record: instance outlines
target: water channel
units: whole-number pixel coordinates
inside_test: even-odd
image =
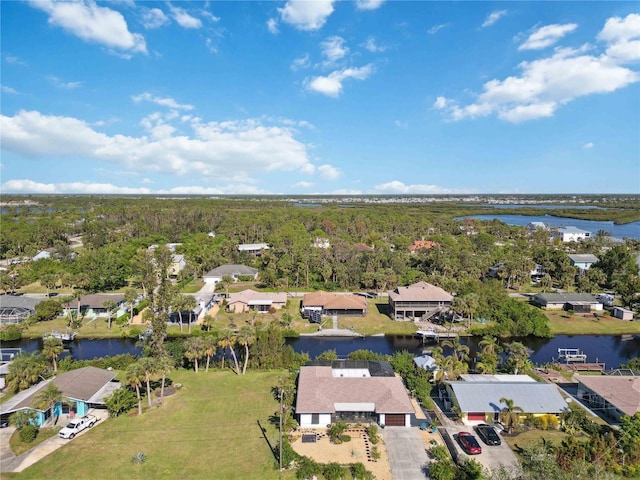
[[[553,338],[543,339],[534,337],[514,338],[507,341],[520,341],[532,351],[530,359],[537,364],[544,364],[557,358],[559,348],[578,348],[586,354],[588,362],[604,362],[607,369],[616,368],[630,359],[640,356],[640,340],[632,336],[586,335],[569,336],[559,335]],[[384,354],[392,354],[397,351],[406,350],[418,355],[438,344],[432,343],[423,343],[421,339],[412,336],[388,335],[359,338],[329,337],[313,337],[305,336],[287,341],[298,352],[306,352],[313,358],[327,350],[335,350],[339,357],[346,357],[350,352],[360,349],[365,349]],[[63,356],[70,355],[74,358],[83,360],[106,356],[128,353],[136,355],[141,353],[141,348],[136,346],[137,340],[121,338],[91,339],[74,340]],[[37,339],[30,340],[24,339],[17,342],[3,342],[3,347],[20,347],[29,352],[42,349],[42,341]],[[461,343],[469,345],[472,359],[478,350],[479,337],[461,337]]]

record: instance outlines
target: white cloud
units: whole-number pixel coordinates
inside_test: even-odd
[[[345,46],[345,40],[339,36],[331,36],[322,41],[320,45],[322,55],[325,59],[325,66],[330,66],[347,55],[349,51],[349,48]]]
[[[380,45],[377,44],[374,37],[370,37],[360,46],[373,53],[375,53],[384,52],[387,48],[386,46]]]
[[[300,30],[309,31],[319,30],[325,23],[328,17],[333,13],[334,9],[333,4],[335,0],[316,0],[312,1],[302,0],[288,0],[283,8],[277,8],[282,21]]]
[[[20,57],[12,56],[8,56],[10,55],[6,56],[5,57],[6,62],[12,64],[16,65],[27,66],[27,63],[19,58]]]
[[[291,70],[296,71],[304,68],[308,68],[310,65],[310,61],[309,54],[307,53],[306,52],[304,56],[294,59],[291,65]]]
[[[297,182],[294,186],[296,187],[303,188],[311,188],[314,184],[311,182],[303,181],[299,181],[301,182]]]
[[[188,29],[198,29],[202,27],[202,21],[199,19],[189,14],[185,9],[178,7],[174,7],[173,5],[169,4],[172,16],[177,23],[182,27]]]
[[[585,149],[591,149],[595,146],[593,142],[588,142],[583,145],[584,150]]]
[[[142,172],[156,172],[178,175],[196,174],[200,177],[212,176],[222,171],[238,175],[266,171],[300,171],[306,173],[314,169],[307,156],[307,145],[296,139],[292,130],[281,125],[265,123],[256,119],[240,121],[212,122],[205,123],[196,117],[190,120],[191,135],[168,133],[166,118],[160,123],[157,115],[146,117],[153,136],[132,137],[119,134],[109,135],[97,131],[84,121],[72,117],[48,116],[36,111],[20,111],[13,117],[1,116],[0,144],[3,150],[13,152],[24,157],[52,159],[64,157],[108,162],[119,167]],[[162,127],[154,132],[155,127]]]
[[[395,193],[400,194],[443,194],[456,193],[451,190],[437,185],[417,184],[407,185],[399,181],[396,180],[375,186],[373,188],[374,192],[391,194]]]
[[[340,170],[328,164],[324,164],[317,167],[318,173],[323,177],[327,179],[332,180],[339,178],[342,174]]]
[[[377,9],[383,4],[385,0],[356,0],[356,8],[360,10],[373,10]]]
[[[220,21],[220,17],[218,17],[213,14],[207,10],[206,9],[202,9],[201,11],[200,9],[200,14],[204,17],[210,20],[211,22],[216,23]]]
[[[278,34],[279,32],[278,26],[278,22],[276,18],[271,18],[267,20],[267,28],[270,33],[274,34]]]
[[[4,85],[3,84],[0,88],[2,92],[2,93],[11,94],[18,94],[18,91],[11,87]]]
[[[532,50],[545,48],[554,44],[568,33],[572,32],[577,28],[577,24],[572,23],[570,24],[555,24],[544,26],[532,33],[522,45],[520,45],[519,50]]]
[[[438,97],[433,107],[447,112],[453,120],[482,117],[496,113],[499,118],[512,122],[519,122],[552,116],[559,107],[583,96],[608,93],[625,87],[640,80],[640,73],[620,65],[630,58],[609,56],[613,44],[609,44],[605,54],[586,54],[591,48],[589,44],[577,49],[557,48],[551,56],[530,62],[523,62],[518,66],[521,71],[520,76],[510,76],[503,80],[493,79],[483,84],[483,91],[474,102],[465,106],[458,105],[454,100]],[[635,35],[619,25],[626,23],[625,19],[615,23],[616,27],[611,27],[610,19],[604,29],[599,38],[617,45],[628,41],[627,35]]]
[[[429,28],[427,32],[432,35],[436,34],[436,33],[442,29],[449,27],[452,24],[450,23],[446,23],[444,24],[439,24],[435,25],[430,28]]]
[[[490,26],[494,24],[500,19],[509,13],[508,12],[507,10],[496,10],[489,14],[483,23],[482,22],[481,28],[484,28]]]
[[[163,26],[169,24],[169,19],[161,9],[157,8],[143,8],[142,11],[142,19],[141,19],[143,26],[147,29],[155,29]]]
[[[606,55],[620,62],[632,62],[640,59],[640,14],[630,14],[623,19],[619,17],[613,17],[608,19],[600,33],[598,34],[597,39],[607,43],[608,47],[606,51]]]
[[[45,77],[56,87],[62,89],[67,89],[69,90],[74,89],[82,85],[82,82],[76,81],[78,82],[65,82],[58,78],[58,77],[50,75],[52,76],[50,76]]]
[[[399,128],[407,129],[409,126],[410,125],[406,122],[401,121],[399,120],[395,120],[394,123],[395,126]]]
[[[85,0],[78,2],[58,2],[51,0],[31,0],[29,5],[44,11],[49,14],[49,23],[60,27],[86,41],[93,42],[124,51],[133,52],[147,53],[144,37],[140,34],[130,32],[122,14],[109,8],[96,5],[92,0]]]
[[[327,76],[321,76],[305,79],[305,87],[309,90],[314,91],[332,97],[337,97],[341,94],[343,87],[343,82],[348,79],[364,80],[370,76],[374,70],[373,65],[369,64],[365,66],[357,68],[348,68],[332,72]]]
[[[153,180],[150,179],[145,177],[146,178],[142,178],[141,181],[142,184],[152,184],[154,183]]]
[[[173,109],[180,110],[186,110],[188,111],[194,109],[193,105],[185,104],[180,104],[176,102],[173,98],[167,97],[157,97],[152,95],[148,92],[144,92],[144,93],[131,97],[135,103],[139,103],[143,101],[147,101],[155,104]]]
[[[149,189],[145,188],[120,187],[104,183],[76,182],[52,184],[41,183],[26,179],[18,179],[14,180],[10,180],[2,184],[2,190],[6,192],[19,193],[52,194],[138,194],[147,194],[152,193]]]

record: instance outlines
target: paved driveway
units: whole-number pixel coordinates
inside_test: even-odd
[[[429,477],[423,470],[423,466],[428,463],[429,459],[426,452],[424,442],[417,427],[387,427],[381,430],[385,443],[388,454],[391,471],[393,480],[424,480]]]
[[[462,460],[469,458],[474,459],[487,468],[492,471],[496,470],[502,463],[506,466],[518,463],[514,453],[504,441],[498,446],[486,446],[470,426],[458,425],[454,426],[447,426],[446,429],[455,447],[459,458]],[[457,433],[464,431],[469,432],[475,436],[482,448],[482,453],[477,455],[468,455],[464,453],[457,441]]]

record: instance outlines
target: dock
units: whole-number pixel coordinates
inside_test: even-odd
[[[59,339],[64,343],[72,342],[76,336],[76,332],[70,331],[72,332],[59,332],[55,330],[50,331],[52,332],[47,333],[43,336],[43,340],[51,338]]]
[[[580,362],[585,363],[587,359],[587,355],[583,353],[583,352],[576,348],[558,348],[558,359],[563,360],[567,363],[576,362]]]
[[[444,338],[446,339],[451,338],[457,338],[459,333],[453,332],[441,332],[433,330],[419,330],[415,332],[415,335],[421,337],[423,341],[427,339],[437,341]]]
[[[605,369],[605,363],[573,363],[571,364],[557,364],[556,366],[561,369],[566,371],[579,372],[581,371],[586,372],[603,372]]]

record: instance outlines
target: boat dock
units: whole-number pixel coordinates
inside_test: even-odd
[[[579,372],[581,371],[586,372],[603,372],[605,369],[605,363],[584,363],[562,364],[558,363],[556,366],[561,369],[566,371]]]
[[[439,341],[440,339],[457,338],[459,333],[453,332],[441,332],[433,330],[419,330],[415,332],[415,335],[421,337],[423,341],[428,339],[430,340]]]
[[[43,336],[43,340],[51,338],[55,338],[61,340],[63,343],[72,342],[76,336],[76,332],[70,331],[72,332],[59,332],[55,330],[50,331],[52,332],[47,333]]]
[[[576,348],[558,348],[558,360],[563,360],[567,363],[575,362],[579,362],[586,363],[587,355],[583,353],[583,352]]]

